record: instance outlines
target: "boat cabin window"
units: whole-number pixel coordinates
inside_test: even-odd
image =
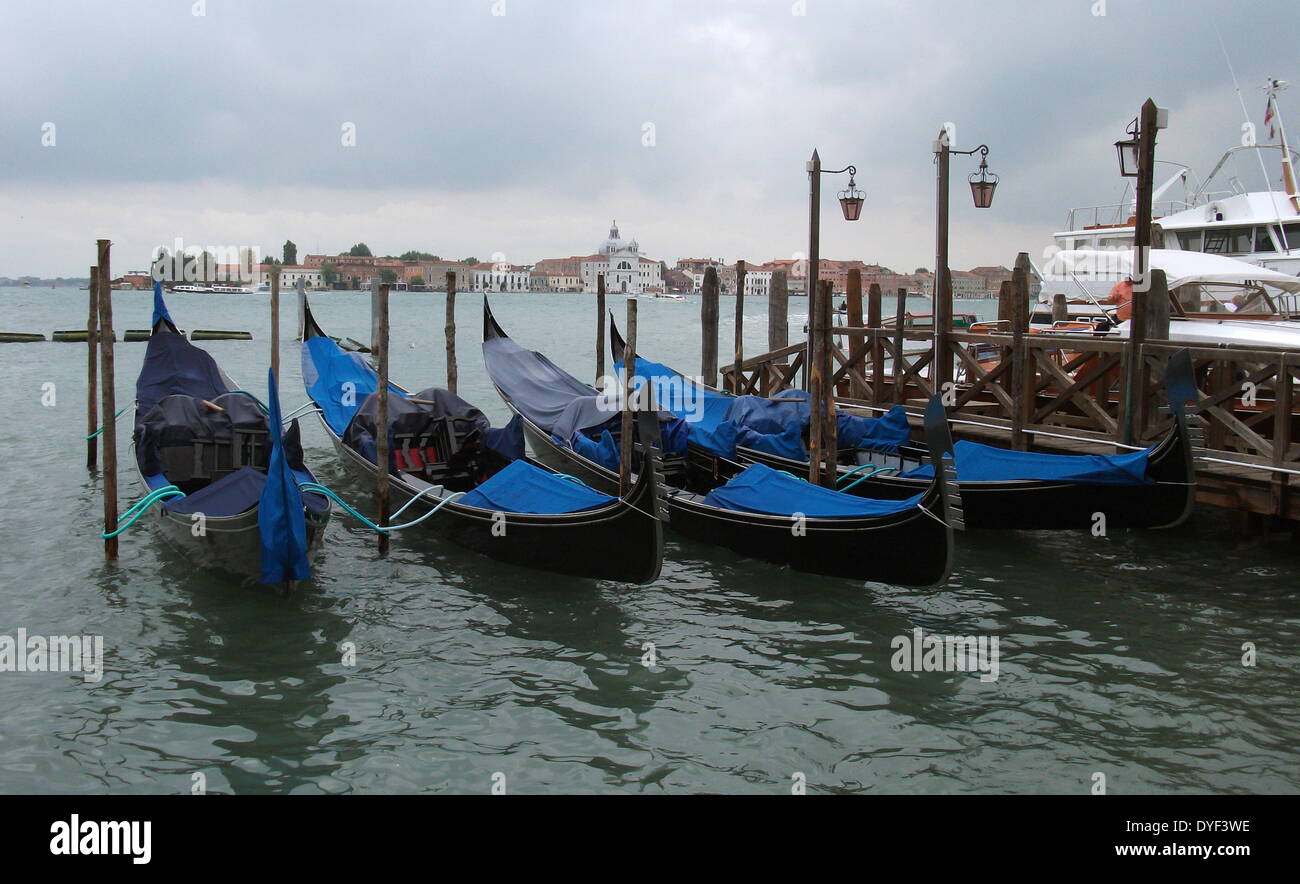
[[[1186,251],[1201,251],[1202,245],[1202,230],[1193,230],[1191,231],[1179,231],[1177,235],[1181,248]]]
[[[1272,252],[1276,251],[1270,235],[1269,228],[1265,226],[1256,227],[1255,246],[1255,252]]]
[[[1204,249],[1205,253],[1220,254],[1247,253],[1253,250],[1253,228],[1245,227],[1243,228],[1220,228],[1206,231]]]
[[[1300,223],[1290,223],[1283,225],[1282,230],[1285,243],[1285,247],[1292,251],[1300,250]]]
[[[1052,317],[1050,313],[1033,313],[1030,318],[1030,323],[1037,325],[1051,325],[1053,321]]]

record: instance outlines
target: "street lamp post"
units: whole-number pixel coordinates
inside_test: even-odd
[[[934,338],[932,374],[936,395],[952,380],[952,363],[948,345],[948,335],[951,330],[952,314],[952,294],[949,264],[949,209],[950,155],[955,154],[969,156],[979,153],[981,157],[980,171],[968,176],[975,208],[990,208],[999,177],[989,172],[986,160],[989,150],[986,144],[968,151],[958,151],[951,148],[948,128],[944,126],[934,144],[933,149],[936,159],[936,261],[932,290]]]
[[[807,348],[805,352],[805,385],[811,399],[809,481],[815,483],[821,480],[834,488],[836,451],[826,450],[828,477],[821,476],[822,455],[829,437],[829,447],[834,449],[833,390],[830,374],[830,349],[825,339],[831,312],[828,308],[831,297],[830,291],[823,293],[818,283],[819,270],[821,174],[850,173],[849,186],[838,195],[845,221],[857,221],[860,217],[865,195],[855,185],[856,168],[853,164],[837,170],[823,170],[818,151],[814,151],[806,167],[810,181],[808,269],[806,275],[809,312]]]

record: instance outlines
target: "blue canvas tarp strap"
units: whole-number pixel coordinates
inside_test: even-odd
[[[273,371],[268,369],[268,420],[271,450],[266,478],[259,500],[258,525],[262,548],[261,583],[280,584],[311,578],[311,571],[307,556],[306,522],[302,501],[302,495],[286,456],[278,391]]]
[[[703,500],[706,505],[730,510],[784,516],[799,514],[809,518],[846,518],[890,515],[914,509],[919,505],[921,494],[902,500],[882,500],[858,497],[818,486],[756,463],[723,485],[709,492]]]
[[[958,480],[964,482],[989,482],[1023,480],[1068,481],[1089,484],[1144,484],[1150,481],[1145,474],[1151,449],[1117,455],[1065,455],[1035,452],[1015,451],[968,441],[960,441],[954,445],[955,463]],[[933,476],[933,468],[927,465],[905,474],[909,478],[928,478]]]
[[[584,511],[605,506],[613,502],[617,498],[602,494],[584,485],[549,472],[521,459],[512,463],[460,498],[458,504],[492,511],[535,514],[558,514]]]

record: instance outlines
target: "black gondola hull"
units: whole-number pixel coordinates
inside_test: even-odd
[[[951,569],[953,548],[952,529],[937,516],[942,510],[937,487],[922,500],[926,509],[885,517],[857,519],[810,519],[799,522],[792,518],[728,511],[698,503],[699,495],[670,491],[668,500],[669,526],[692,540],[718,545],[749,557],[819,575],[924,587],[943,581]],[[549,433],[523,417],[524,433],[536,458],[553,469],[577,476],[590,486],[608,492],[617,487],[618,475],[554,442]],[[734,473],[735,465],[722,460],[721,476]]]
[[[626,499],[596,510],[556,515],[538,515],[491,512],[450,502],[420,525],[458,545],[498,561],[569,576],[641,584],[652,582],[660,573],[662,558],[662,526],[655,513],[654,484],[646,479]],[[376,467],[343,442],[322,422],[348,474],[374,485]],[[393,476],[389,491],[394,510],[410,501],[419,491]],[[440,501],[427,496],[401,516],[403,521],[415,521]]]

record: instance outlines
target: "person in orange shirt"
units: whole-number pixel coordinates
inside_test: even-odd
[[[1103,303],[1119,305],[1117,312],[1117,322],[1123,322],[1128,320],[1132,317],[1133,281],[1131,277],[1127,277],[1114,286]]]

